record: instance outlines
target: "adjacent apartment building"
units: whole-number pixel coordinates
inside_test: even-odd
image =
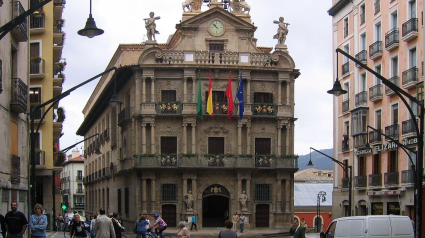
[[[30,34],[29,45],[29,75],[30,79],[29,90],[30,107],[47,101],[58,95],[62,92],[62,84],[65,78],[63,70],[64,70],[66,63],[62,56],[62,50],[65,39],[65,34],[63,30],[64,22],[62,15],[65,5],[65,0],[53,0],[29,16],[29,30]],[[35,127],[41,126],[36,136],[36,152],[37,156],[36,167],[36,202],[42,204],[48,213],[58,213],[61,200],[60,195],[60,175],[65,157],[61,154],[55,154],[60,150],[58,141],[62,133],[62,124],[65,118],[64,109],[60,107],[56,102],[43,119],[42,117],[49,105],[38,111],[35,116]],[[40,0],[31,0],[31,4],[38,4]]]
[[[295,80],[300,74],[283,41],[274,48],[256,46],[257,39],[253,37],[257,27],[252,24],[249,9],[242,1],[232,1],[230,6],[213,0],[205,12],[201,10],[201,4],[206,1],[195,0],[187,5],[175,32],[166,43],[158,43],[153,39],[140,44],[127,44],[119,45],[107,68],[118,67],[118,71],[103,75],[83,110],[85,118],[77,133],[87,138],[99,133],[99,137],[85,141],[85,157],[84,180],[87,216],[103,207],[108,211],[120,213],[126,227],[131,227],[139,214],[160,214],[170,227],[176,227],[179,222],[197,214],[199,227],[223,227],[224,221],[236,212],[246,214],[246,228],[262,227],[289,229],[293,218],[294,174],[298,169],[297,158],[294,154],[294,94]],[[229,119],[229,106],[227,95],[229,79],[232,89],[230,98],[236,102]],[[210,84],[213,117],[205,112]],[[114,93],[122,103],[113,106],[108,103]],[[234,98],[238,91],[244,104]],[[103,154],[98,156],[94,152],[98,147]],[[273,38],[275,27],[268,36]],[[240,112],[240,107],[244,109],[243,116]]]
[[[66,212],[70,213],[76,210],[80,214],[84,216],[85,214],[85,207],[84,188],[83,183],[84,173],[83,175],[84,167],[84,158],[77,149],[74,149],[71,155],[69,155],[67,161],[64,163],[63,170],[60,174],[61,182],[62,203],[66,205],[67,209]]]
[[[29,21],[25,21],[14,28],[0,40],[0,125],[0,155],[0,199],[1,203],[0,208],[0,213],[4,214],[10,210],[10,201],[17,201],[19,206],[19,210],[27,214],[28,210],[27,204],[28,200],[28,162],[29,158],[28,123],[26,114],[28,103],[28,94],[29,76],[28,67],[29,61],[28,57],[29,43]],[[11,21],[25,11],[29,9],[29,0],[13,1],[6,1],[0,0],[0,27]]]
[[[413,122],[418,119],[411,116],[402,100],[373,75],[341,54],[334,54],[334,80],[337,76],[344,90],[349,92],[345,95],[334,98],[334,157],[343,163],[353,167],[353,186],[352,207],[348,207],[348,175],[340,166],[334,165],[333,218],[346,216],[351,208],[353,215],[365,215],[396,214],[414,216],[414,199],[413,176],[409,155],[415,162],[415,154],[411,152],[407,153],[380,134],[367,127],[370,126],[404,144],[415,152],[418,141]],[[423,100],[423,47],[423,0],[389,0],[383,1],[333,0],[333,6],[328,12],[333,18],[333,50],[340,48],[383,76],[419,100]],[[415,103],[408,101],[415,114],[417,114]],[[371,145],[371,150],[364,149],[367,142]]]

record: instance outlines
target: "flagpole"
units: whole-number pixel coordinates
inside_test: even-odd
[[[237,93],[236,93],[233,101],[234,103],[235,106],[236,104]],[[236,92],[238,92],[240,88],[239,89],[240,84],[238,82],[238,87]],[[239,78],[239,81],[242,76],[242,71]],[[239,101],[238,99],[238,103],[239,105]]]

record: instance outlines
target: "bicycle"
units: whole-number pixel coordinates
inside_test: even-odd
[[[157,236],[154,230],[155,229],[148,229],[146,235],[147,238],[162,238],[159,235]],[[163,234],[163,237],[166,238],[172,238],[170,237],[172,236],[168,235]]]

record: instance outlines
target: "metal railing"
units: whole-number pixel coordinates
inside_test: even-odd
[[[408,184],[413,184],[414,182],[414,171],[412,170],[403,170],[405,171],[401,171],[401,183]]]
[[[343,141],[342,139],[342,149],[341,147],[342,152],[346,152],[350,150],[349,145],[349,141],[348,139],[344,139]]]
[[[28,39],[28,30],[27,21],[23,21],[22,23],[17,26],[11,31],[12,35],[14,35],[19,42],[27,41]],[[12,6],[13,8],[12,13],[12,17],[15,18],[24,13],[26,11],[20,2],[21,1],[14,1]]]
[[[45,60],[43,59],[39,59],[41,60],[30,60],[30,74],[44,74],[45,72]]]
[[[369,97],[370,101],[375,101],[381,99],[382,99],[382,84],[378,84],[374,86],[373,85],[370,89],[369,87]]]
[[[369,143],[373,143],[382,142],[382,137],[380,133],[374,131],[370,131],[369,134]],[[381,129],[380,131],[382,131]]]
[[[382,174],[370,174],[369,177],[369,186],[373,186],[377,187],[382,186]]]
[[[415,125],[416,121],[415,119],[412,119],[404,121],[402,123],[402,135],[408,134],[411,133],[416,133]]]
[[[130,118],[130,110],[129,108],[126,108],[122,109],[118,115],[118,123],[120,124],[124,122],[126,120]]]
[[[358,93],[355,95],[355,106],[357,107],[363,105],[367,103],[367,91],[363,91]]]
[[[368,134],[365,132],[361,134],[359,134],[353,135],[353,142],[354,142],[353,144],[354,148],[364,147],[366,145],[367,141]]]
[[[385,34],[385,48],[389,48],[394,45],[399,43],[399,32],[398,28],[394,28]]]
[[[385,135],[386,135],[396,140],[398,140],[399,134],[399,126],[398,124],[395,124],[385,127]]]
[[[78,176],[77,174],[76,179],[78,181],[79,181],[83,180],[83,176]]]
[[[407,70],[402,73],[402,86],[405,87],[413,83],[414,85],[418,80],[418,69],[417,67],[413,67]]]
[[[347,63],[342,64],[342,75],[344,75],[348,73],[349,73],[349,62],[345,62]]]
[[[38,165],[42,166],[45,165],[45,151],[38,151],[40,152],[36,152],[36,160],[35,164],[36,166]]]
[[[76,189],[76,193],[84,193],[84,189]]]
[[[362,188],[367,187],[367,176],[355,176],[354,179],[354,187],[357,188]]]
[[[28,86],[19,78],[12,78],[12,92],[10,106],[12,111],[19,113],[24,113],[27,111],[28,91]]]
[[[377,41],[375,42],[369,46],[369,56],[371,59],[375,59],[373,58],[377,57],[382,54],[382,41]]]
[[[384,174],[384,184],[385,186],[389,186],[398,185],[399,183],[399,172],[389,172]]]
[[[349,178],[342,178],[341,180],[342,184],[342,188],[344,189],[348,189],[349,187]]]
[[[343,100],[342,103],[342,112],[346,112],[349,111],[350,107],[349,109],[349,99],[345,99],[347,100]]]
[[[395,76],[391,78],[390,77],[389,81],[394,84],[398,87],[399,85],[399,77],[397,76]],[[394,93],[394,91],[387,86],[386,85],[385,91],[386,95],[390,95]]]
[[[418,32],[418,19],[416,18],[412,18],[406,22],[402,24],[402,37],[404,37],[410,33],[414,32]]]
[[[363,63],[366,63],[367,61],[367,50],[363,50],[361,51],[355,55],[355,58]],[[357,64],[356,65],[357,67]]]
[[[39,13],[35,13],[31,14],[30,19],[30,29],[46,28],[45,27],[45,14],[40,12]]]

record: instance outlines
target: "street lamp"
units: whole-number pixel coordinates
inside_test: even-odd
[[[337,63],[336,72],[337,77],[333,89],[327,92],[336,96],[347,93],[348,92],[342,89],[338,80],[338,53],[340,53],[346,57],[362,67],[366,70],[371,73],[396,94],[398,95],[400,99],[405,105],[410,114],[411,118],[416,118],[412,108],[407,101],[406,98],[415,103],[419,106],[419,121],[413,120],[417,137],[418,143],[417,145],[418,147],[416,159],[415,188],[415,215],[416,237],[421,237],[422,223],[422,186],[424,145],[424,103],[411,95],[394,84],[380,74],[371,69],[360,61],[350,55],[337,47],[336,52]],[[341,90],[338,89],[338,84],[341,89]]]
[[[350,165],[345,164],[323,153],[311,147],[310,148],[310,160],[308,164],[308,166],[313,166],[313,164],[311,160],[311,150],[313,150],[327,157],[339,165],[344,171],[348,176],[348,180],[349,200],[348,198],[349,203],[349,207],[348,214],[346,215],[351,216],[352,214],[352,172],[352,166]]]
[[[326,200],[326,192],[324,191],[320,191],[317,196],[317,215],[315,220],[316,226],[316,230],[318,234],[321,230],[321,221],[320,210],[320,206],[321,202],[325,202]]]
[[[93,17],[92,16],[92,1],[90,0],[90,13],[86,23],[85,27],[77,32],[79,35],[83,36],[87,36],[88,38],[92,38],[99,35],[103,34],[105,32],[101,29],[96,27],[96,24]]]

